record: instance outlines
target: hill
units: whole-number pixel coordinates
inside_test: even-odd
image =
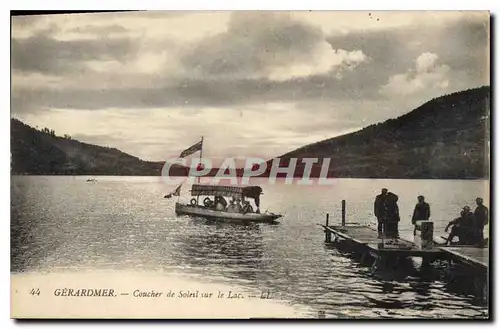
[[[69,136],[63,137],[56,136],[54,132],[47,129],[40,131],[29,126],[16,119],[11,119],[11,174],[51,175],[55,174],[68,175],[154,175],[160,175],[163,162],[147,162],[113,148],[103,147],[85,143],[70,139]]]
[[[460,179],[472,179],[489,177],[489,154],[488,143],[490,139],[490,86],[458,92],[433,99],[414,110],[400,117],[369,126],[359,131],[310,144],[283,155],[282,166],[287,164],[290,158],[331,158],[328,177],[389,178],[423,178]],[[313,177],[319,173],[319,166],[313,168]],[[302,176],[303,167],[297,169],[296,176]]]

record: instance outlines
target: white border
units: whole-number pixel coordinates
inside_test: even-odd
[[[491,10],[493,14],[498,13],[499,1],[475,0],[438,1],[434,0],[408,1],[368,0],[330,1],[311,0],[305,1],[290,0],[284,1],[254,0],[213,0],[209,1],[193,0],[173,1],[169,3],[159,0],[154,1],[150,0],[133,1],[129,0],[112,1],[92,0],[76,0],[69,2],[51,1],[19,0],[10,4],[3,1],[0,5],[3,9],[1,18],[3,42],[0,43],[1,47],[0,56],[2,56],[1,67],[2,71],[0,75],[2,82],[2,109],[5,113],[0,118],[0,130],[2,134],[0,141],[1,153],[3,157],[0,168],[2,172],[0,186],[2,187],[1,204],[3,229],[1,231],[2,236],[0,240],[3,245],[1,254],[2,276],[1,284],[2,308],[1,321],[2,327],[12,327],[17,324],[9,319],[10,313],[10,243],[9,239],[10,225],[10,136],[9,132],[10,118],[6,113],[10,110],[10,10],[30,10],[34,9],[53,10],[87,10],[91,8],[95,10],[139,9],[190,10],[340,10]],[[368,327],[385,326],[389,323],[346,323],[351,326]],[[97,328],[105,327],[106,323],[79,323],[78,326]],[[73,323],[66,323],[59,325],[47,322],[46,327],[70,327]],[[222,325],[240,325],[240,323],[225,322],[209,324],[214,327]],[[414,325],[437,326],[446,323],[427,323],[414,323]],[[495,223],[495,236],[500,237],[500,223]],[[182,323],[165,323],[169,326],[185,326],[194,324]],[[330,326],[339,326],[345,323],[327,322],[322,324]],[[471,324],[451,322],[447,325],[464,326]],[[495,149],[491,153],[497,153],[499,143],[495,137]],[[498,315],[498,305],[494,302],[494,314]],[[499,124],[499,115],[495,113],[495,125]],[[495,278],[491,278],[498,284],[498,272],[495,272]],[[128,323],[134,327],[143,325],[143,323]],[[494,200],[496,206],[500,197],[497,193]],[[293,323],[281,323],[274,326],[287,326]],[[399,326],[404,324],[397,322],[391,325]],[[493,36],[497,34],[497,22]],[[300,322],[294,325],[310,325]],[[260,323],[259,326],[273,325]],[[117,323],[111,325],[120,325],[124,323]],[[495,86],[494,93],[498,92]]]

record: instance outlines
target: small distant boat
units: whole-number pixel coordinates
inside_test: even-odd
[[[93,178],[90,178],[85,181],[89,182],[97,182],[97,180]]]
[[[282,217],[282,215],[270,212],[260,213],[259,208],[262,189],[260,186],[227,186],[205,185],[196,184],[192,186],[191,195],[197,198],[192,198],[189,204],[182,204],[177,202],[175,206],[175,211],[177,215],[185,215],[223,220],[238,221],[260,222],[271,223]],[[249,202],[244,198],[253,199],[258,209],[254,212]],[[205,196],[202,205],[198,204],[199,196]],[[228,207],[225,207],[226,202],[225,197],[232,198]],[[241,202],[243,206],[236,206]]]

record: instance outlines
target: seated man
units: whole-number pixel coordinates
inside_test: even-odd
[[[470,211],[470,208],[466,205],[461,212],[461,216],[449,222],[445,229],[445,232],[448,232],[449,227],[453,226],[449,236],[445,243],[446,246],[449,242],[451,244],[454,237],[459,237],[459,244],[464,245],[471,244],[471,235],[473,232],[473,215]]]
[[[462,232],[463,230],[461,226],[461,217],[458,217],[449,222],[445,229],[445,232],[448,232],[449,227],[451,226],[452,228],[450,233],[444,244],[446,245],[451,244],[454,238],[454,237],[458,237],[460,242],[464,241],[463,240],[463,236]]]
[[[254,211],[253,212],[253,207],[251,205],[249,201],[244,201],[243,204],[243,213],[253,213]]]
[[[234,204],[235,212],[238,213],[242,213],[242,206],[240,201],[238,198]]]
[[[235,201],[233,200],[231,200],[229,205],[228,206],[226,210],[227,212],[234,213],[236,212],[235,205]]]
[[[222,211],[224,211],[225,210],[227,206],[227,202],[226,201],[223,197],[217,196],[215,199],[215,210]]]

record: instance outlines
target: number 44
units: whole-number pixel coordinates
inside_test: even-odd
[[[33,288],[32,290],[31,288],[30,294],[33,295],[38,295],[38,296],[40,295],[40,291],[39,288]]]

